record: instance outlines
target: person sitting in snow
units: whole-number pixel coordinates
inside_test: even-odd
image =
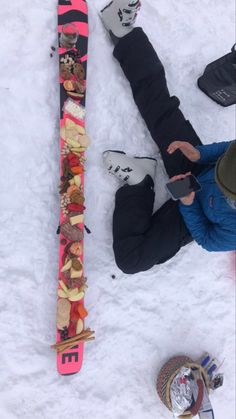
[[[142,28],[133,28],[140,5],[140,0],[114,0],[101,11],[102,22],[108,31],[115,46],[113,54],[120,64],[130,84],[134,99],[149,130],[161,153],[168,176],[173,180],[184,178],[190,172],[196,176],[201,185],[201,191],[191,193],[179,201],[169,200],[153,215],[154,193],[154,179],[156,164],[156,159],[146,157],[140,158],[127,156],[124,152],[107,150],[103,154],[104,162],[109,172],[126,183],[116,193],[113,221],[114,252],[117,265],[124,273],[131,274],[147,270],[154,265],[164,263],[175,255],[179,249],[194,240],[205,249],[209,251],[231,251],[236,249],[236,141],[215,143],[204,146],[192,126],[179,109],[180,102],[176,96],[171,97],[167,87],[164,68]]]

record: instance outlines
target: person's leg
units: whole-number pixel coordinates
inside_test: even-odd
[[[175,255],[181,247],[193,240],[185,226],[176,201],[169,200],[152,216],[154,198],[153,183],[150,177],[146,177],[144,181],[134,186],[125,186],[119,189],[116,194],[116,198],[115,209],[113,219],[113,246],[116,262],[119,268],[125,273],[132,274],[150,269],[153,265],[163,263]]]
[[[115,5],[114,10],[110,9],[106,16],[104,23],[109,32],[113,31],[113,41],[117,44],[113,54],[119,61],[131,85],[135,101],[153,137],[160,149],[169,176],[190,171],[194,171],[195,167],[179,152],[169,156],[166,152],[168,145],[176,139],[186,139],[194,145],[201,144],[200,140],[189,123],[185,119],[179,109],[179,100],[175,97],[170,97],[166,83],[164,69],[160,61],[146,36],[141,29],[132,30],[129,34],[119,40],[119,20],[116,15],[116,26],[112,22],[115,11]],[[152,216],[154,199],[153,182],[148,176],[144,181],[134,186],[125,186],[119,189],[116,195],[116,202],[113,220],[113,233],[114,241],[113,245],[116,262],[123,272],[131,274],[149,269],[154,265],[162,263],[174,256],[182,246],[193,241],[184,223],[178,208],[178,203],[170,200]]]
[[[176,96],[171,97],[168,90],[166,81],[164,68],[161,62],[147,37],[141,28],[136,28],[120,39],[114,50],[114,55],[119,62],[126,76],[130,83],[134,99],[145,122],[154,140],[160,149],[167,173],[171,177],[178,174],[190,171],[194,174],[198,174],[200,170],[199,166],[191,162],[178,150],[170,156],[166,151],[169,144],[175,140],[185,140],[189,142],[194,146],[201,144],[200,140],[189,121],[186,120],[179,108],[180,101]]]
[[[114,55],[119,61],[130,83],[135,101],[151,133],[161,152],[167,172],[170,177],[180,173],[184,173],[190,170],[194,173],[198,167],[185,158],[181,152],[177,152],[172,155],[167,154],[166,149],[173,140],[185,140],[194,145],[202,144],[191,125],[184,117],[179,108],[179,100],[175,97],[170,97],[166,82],[164,69],[152,46],[141,29],[135,29],[120,40],[114,51]],[[123,187],[116,193],[116,202],[113,220],[113,245],[116,262],[122,271],[130,274],[146,270],[157,264],[163,263],[175,255],[182,246],[192,241],[178,208],[178,203],[170,200],[158,211],[152,216],[154,196],[153,189],[145,184],[141,186]]]

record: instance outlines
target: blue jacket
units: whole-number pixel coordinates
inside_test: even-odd
[[[214,143],[209,145],[197,146],[201,156],[198,164],[211,164],[210,168],[202,172],[198,177],[200,183],[202,188],[201,191],[197,192],[194,200],[192,204],[187,206],[180,203],[179,206],[186,225],[195,241],[205,249],[209,251],[229,251],[236,250],[236,210],[231,208],[227,202],[225,196],[220,190],[215,181],[215,164],[218,158],[226,151],[229,146],[230,142],[226,142]]]

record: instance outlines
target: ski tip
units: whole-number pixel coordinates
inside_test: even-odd
[[[81,344],[77,345],[73,348],[61,354],[57,354],[57,369],[59,374],[65,376],[69,375],[73,375],[79,372],[82,366],[83,359],[84,343],[79,343]]]

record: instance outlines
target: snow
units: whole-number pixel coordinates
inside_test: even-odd
[[[96,341],[86,345],[83,368],[78,375],[63,378],[56,373],[55,354],[50,348],[55,339],[55,321],[58,255],[58,237],[56,233],[59,215],[58,183],[59,179],[59,150],[58,63],[57,54],[50,58],[50,47],[56,44],[57,0],[14,0],[1,3],[0,13],[1,63],[0,94],[1,140],[0,191],[1,195],[0,230],[0,272],[2,293],[0,303],[1,324],[0,415],[2,419],[60,419],[68,417],[72,419],[137,419],[170,418],[171,414],[161,403],[156,394],[155,385],[157,374],[163,363],[171,356],[184,353],[196,359],[206,350],[224,362],[225,385],[211,395],[216,419],[234,419],[234,360],[235,348],[234,331],[235,325],[234,262],[232,253],[208,253],[194,243],[181,250],[175,258],[163,265],[154,267],[150,271],[132,276],[125,275],[116,266],[113,258],[111,225],[117,181],[105,174],[100,154],[107,148],[123,149],[129,153],[139,155],[157,155],[158,153],[134,104],[128,84],[112,55],[112,46],[97,14],[105,0],[89,1],[90,25],[87,107],[87,130],[93,142],[87,154],[86,189],[86,223],[93,233],[85,239],[86,273],[90,282],[85,302],[89,312],[88,325],[96,331]],[[218,107],[196,87],[196,80],[209,62],[228,52],[234,41],[234,1],[210,0],[155,1],[145,0],[138,22],[146,31],[164,63],[171,92],[180,97],[182,109],[205,143],[234,138],[234,109]]]

